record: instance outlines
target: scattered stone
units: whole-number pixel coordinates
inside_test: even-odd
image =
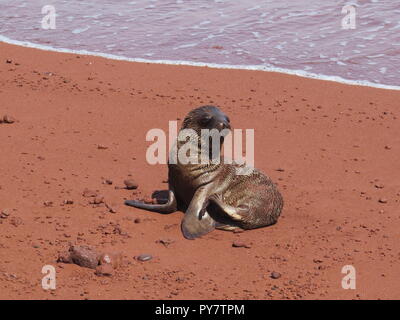
[[[127,232],[123,231],[119,225],[116,225],[114,228],[113,232],[114,234],[118,234],[122,236],[126,236],[128,235]]]
[[[380,189],[384,188],[384,185],[381,183],[377,183],[376,185],[375,183],[375,188]]]
[[[387,145],[385,147],[386,150],[390,150],[391,148],[391,146]]]
[[[157,200],[150,197],[145,197],[143,200],[144,203],[149,204],[157,204]]]
[[[0,216],[1,219],[6,219],[10,216],[11,212],[11,210],[9,209],[5,209],[1,211]]]
[[[99,254],[92,248],[88,246],[72,246],[69,248],[70,258],[74,264],[75,263],[80,266],[89,268],[94,269],[98,266],[99,262]]]
[[[118,206],[114,204],[105,203],[106,207],[110,210],[108,211],[112,213],[117,213],[118,211]]]
[[[16,121],[14,117],[8,115],[4,115],[3,119],[2,119],[4,123],[8,124],[12,124],[13,123]]]
[[[70,252],[63,252],[58,255],[57,262],[68,263],[73,263]]]
[[[12,60],[11,59],[7,59],[6,62],[6,63],[11,64],[12,62]]]
[[[142,254],[138,256],[137,255],[136,260],[144,262],[144,261],[148,261],[152,259],[152,256],[148,254]]]
[[[135,218],[134,220],[134,224],[135,223],[137,224],[141,222],[141,219],[139,218]]]
[[[273,279],[279,279],[281,276],[282,275],[278,272],[274,272],[276,271],[272,272],[270,277]]]
[[[126,187],[126,189],[130,190],[137,189],[138,187],[138,185],[135,180],[131,179],[127,179],[123,181],[125,182],[124,183]]]
[[[104,203],[104,196],[99,195],[95,197],[94,198],[91,202],[91,204],[99,204]]]
[[[51,207],[53,204],[53,202],[51,201],[44,201],[43,203],[45,207]]]
[[[389,201],[385,198],[380,198],[378,201],[380,203],[385,204]]]
[[[286,170],[282,168],[277,168],[276,171],[280,172],[284,172]]]
[[[232,247],[240,248],[242,247],[247,248],[251,248],[251,246],[240,241],[235,241],[232,243]]]
[[[85,188],[85,190],[84,190],[82,195],[85,197],[95,197],[97,196],[97,192],[89,189]]]
[[[114,274],[114,270],[111,264],[103,264],[96,267],[95,275],[96,274],[98,276],[112,276]]]
[[[108,149],[108,147],[103,145],[100,145],[99,143],[98,148],[100,150],[104,150]]]
[[[75,202],[72,200],[66,199],[68,200],[64,200],[64,204],[69,205],[73,204]]]
[[[113,183],[113,181],[109,179],[105,179],[103,182],[103,184],[105,184],[112,185]]]
[[[161,240],[157,240],[156,243],[158,243],[162,244],[166,247],[167,247],[171,244],[175,242],[174,241],[170,239],[159,239]]]
[[[116,269],[120,267],[122,263],[122,254],[118,252],[119,253],[104,253],[100,256],[99,261],[100,265],[104,265],[107,264],[111,265],[114,269]]]
[[[12,217],[10,221],[10,225],[11,223],[13,226],[17,227],[22,224],[22,219],[19,217]]]

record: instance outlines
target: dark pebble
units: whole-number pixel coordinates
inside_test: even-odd
[[[271,278],[274,279],[278,279],[282,276],[281,275],[279,272],[275,272],[275,271],[271,273]]]
[[[152,258],[152,256],[147,254],[142,254],[138,256],[135,258],[139,261],[143,261],[142,262],[151,260]]]
[[[240,248],[242,247],[246,248],[250,248],[251,246],[247,244],[240,241],[235,241],[232,243],[232,247]]]
[[[135,180],[131,179],[128,179],[124,180],[124,183],[126,187],[126,189],[130,190],[135,189],[139,188],[138,187],[138,185]]]

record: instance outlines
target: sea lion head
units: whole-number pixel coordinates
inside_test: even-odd
[[[196,131],[200,135],[202,129],[210,129],[208,130],[216,129],[221,132],[224,129],[231,129],[230,121],[229,117],[216,106],[206,105],[207,106],[202,106],[192,110],[188,114],[185,118],[183,122],[182,129],[192,129]]]

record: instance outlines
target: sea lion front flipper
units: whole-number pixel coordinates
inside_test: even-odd
[[[181,228],[183,234],[186,239],[194,239],[202,236],[214,230],[215,228],[215,220],[210,216],[206,210],[209,203],[207,200],[209,186],[203,186],[197,190],[191,201],[189,206],[182,221]]]
[[[175,195],[173,191],[169,189],[168,200],[165,204],[146,204],[142,202],[134,200],[127,200],[125,201],[125,205],[132,206],[138,208],[144,209],[149,211],[161,213],[166,214],[175,212],[177,209],[177,203]]]

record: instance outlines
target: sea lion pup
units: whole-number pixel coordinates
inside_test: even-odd
[[[218,108],[214,106],[202,106],[191,111],[184,120],[176,144],[171,151],[168,166],[169,188],[167,201],[163,204],[147,204],[132,200],[125,201],[126,205],[162,213],[171,213],[179,209],[185,212],[181,227],[184,236],[188,239],[193,239],[201,236],[217,228],[232,231],[238,228],[247,229],[259,228],[276,223],[283,207],[283,199],[274,183],[266,176],[252,167],[248,174],[238,175],[238,169],[245,167],[234,163],[224,163],[224,159],[220,154],[224,138],[231,128],[229,118]],[[216,129],[221,136],[217,135],[217,147],[212,150],[211,136],[202,135],[202,129]],[[192,146],[197,152],[194,157],[197,161],[188,162],[182,160],[181,155],[186,153]]]

